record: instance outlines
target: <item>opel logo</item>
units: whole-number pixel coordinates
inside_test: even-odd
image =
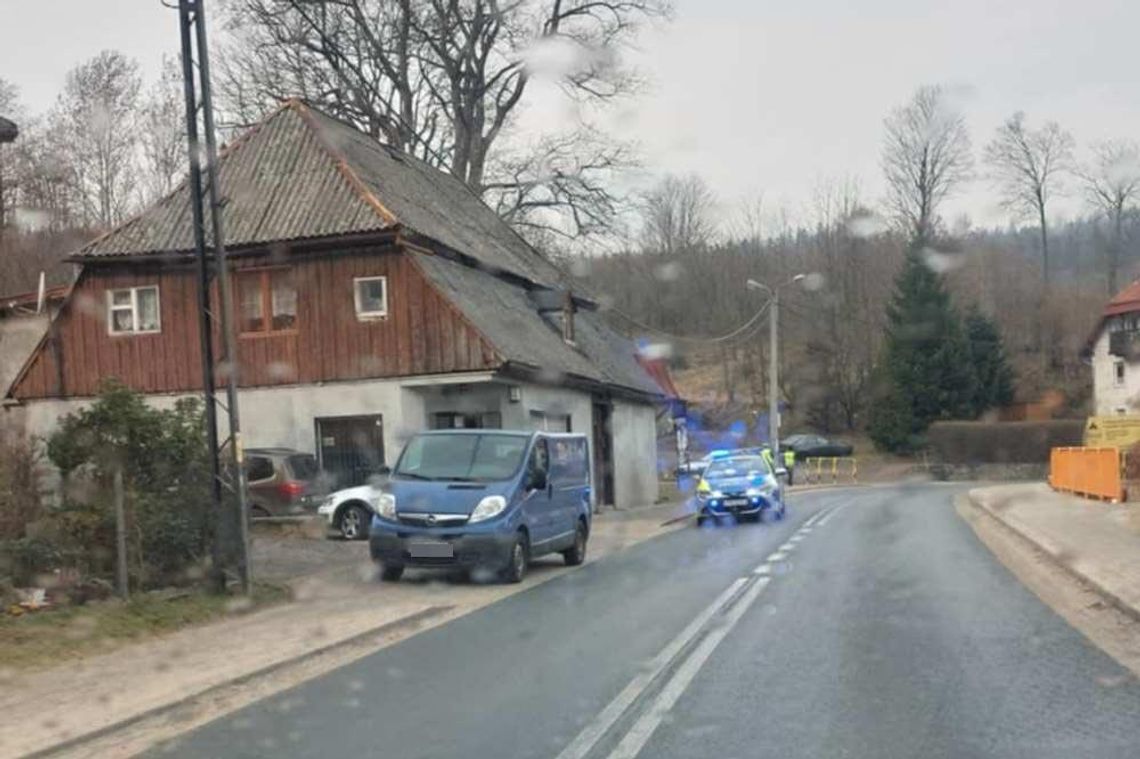
[[[429,514],[426,521],[430,524],[435,524],[437,520],[436,516],[433,514]]]

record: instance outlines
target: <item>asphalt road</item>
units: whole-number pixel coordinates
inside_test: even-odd
[[[218,720],[153,751],[154,756],[231,757],[532,757],[578,759],[633,757],[1135,757],[1140,755],[1140,683],[1048,609],[999,564],[953,511],[954,487],[925,485],[793,494],[784,522],[672,532],[520,593]]]

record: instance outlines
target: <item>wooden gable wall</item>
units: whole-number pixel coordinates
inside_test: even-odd
[[[438,292],[400,250],[386,245],[317,253],[264,254],[233,259],[236,271],[282,265],[292,267],[298,297],[296,328],[286,333],[237,336],[241,383],[245,387],[389,377],[494,369],[502,363],[492,347],[447,299]],[[87,266],[62,311],[10,392],[15,399],[94,396],[102,379],[113,377],[142,392],[183,392],[201,389],[200,347],[197,320],[195,273],[192,267],[137,264]],[[159,287],[161,333],[126,335],[108,334],[108,290],[154,284]],[[387,276],[388,317],[378,320],[357,320],[352,282],[354,277]]]

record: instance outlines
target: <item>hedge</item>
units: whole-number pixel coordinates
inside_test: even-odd
[[[1048,463],[1050,451],[1053,447],[1082,446],[1084,427],[1084,420],[1050,420],[1027,422],[937,422],[931,425],[926,434],[928,444],[935,461],[953,464],[998,463]]]

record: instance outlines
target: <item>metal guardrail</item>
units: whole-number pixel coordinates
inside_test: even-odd
[[[858,482],[858,464],[857,457],[811,457],[795,464],[794,481],[798,483],[816,484],[826,482],[837,484],[842,481]]]

